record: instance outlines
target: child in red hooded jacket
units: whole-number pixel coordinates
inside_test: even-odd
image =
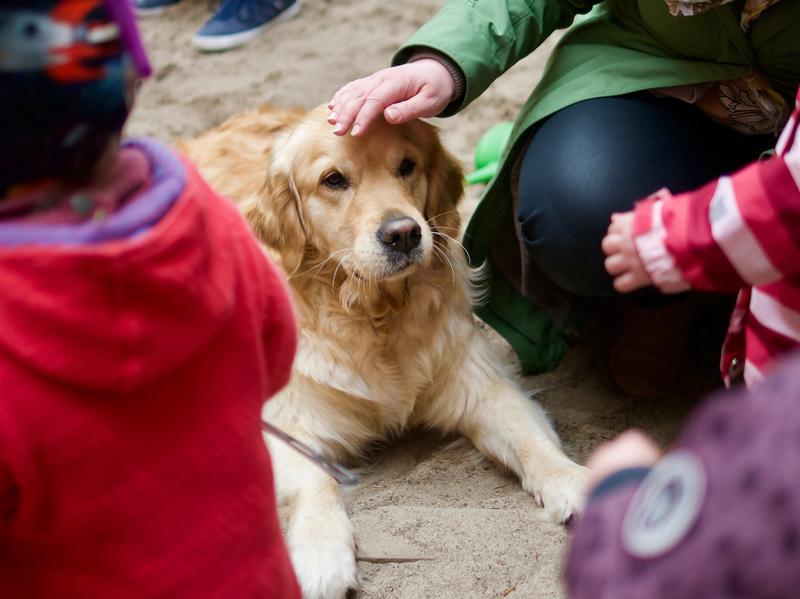
[[[776,358],[800,348],[800,131],[800,93],[799,89],[794,110],[778,141],[775,156],[752,164],[729,176],[723,176],[696,190],[674,195],[664,188],[638,204],[633,212],[615,215],[601,246],[607,255],[606,268],[615,279],[614,286],[618,291],[629,292],[651,284],[666,294],[691,289],[739,293],[722,354],[721,371],[727,386],[742,378],[749,387],[756,386],[765,378]]]
[[[0,597],[300,597],[277,520],[269,458],[259,429],[262,402],[287,382],[296,344],[295,323],[286,286],[252,237],[234,206],[211,190],[192,167],[165,147],[147,139],[118,143],[137,75],[146,76],[148,68],[125,0],[30,0],[0,3],[0,289]]]

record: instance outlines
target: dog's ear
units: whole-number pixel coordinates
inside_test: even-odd
[[[460,224],[458,205],[463,195],[464,187],[464,180],[463,171],[457,160],[448,152],[444,148],[434,130],[434,137],[430,152],[431,160],[428,170],[428,194],[425,210],[425,217],[432,227],[451,237],[458,237]]]
[[[290,167],[282,162],[272,163],[262,188],[258,195],[247,202],[244,209],[246,219],[260,241],[276,254],[287,276],[291,276],[300,267],[305,249],[306,233],[302,217],[300,198],[292,181]]]

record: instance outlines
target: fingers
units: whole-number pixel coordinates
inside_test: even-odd
[[[615,276],[622,274],[629,269],[629,262],[625,257],[620,254],[614,254],[605,259],[604,265],[606,270],[610,275]]]
[[[380,99],[372,98],[367,98],[362,105],[354,119],[351,131],[351,136],[357,136],[364,131],[380,116],[384,109],[384,104]],[[344,134],[335,128],[334,133]]]
[[[662,452],[651,438],[638,431],[632,430],[623,433],[615,439],[600,446],[589,458],[586,465],[589,470],[590,486],[593,486],[612,473],[626,468],[643,467],[651,467],[660,457]]]
[[[612,224],[622,224],[626,226],[632,223],[633,219],[633,211],[618,213],[613,213],[611,216],[611,220]]]
[[[343,103],[343,99],[357,92],[362,86],[367,85],[367,78],[360,79],[357,79],[346,84],[339,89],[334,95],[328,105],[331,110],[335,111],[337,106],[339,106]],[[379,72],[374,75],[376,75],[381,72]]]
[[[642,271],[637,262],[622,254],[617,253],[608,256],[604,263],[605,269],[614,279],[613,285],[616,290],[621,293],[628,293],[645,286],[649,285],[649,277]]]
[[[653,462],[657,460],[661,457],[661,450],[652,437],[637,429],[629,429],[619,435],[615,441],[625,448],[628,452],[637,453],[644,460]]]
[[[390,124],[400,124],[422,117],[432,117],[438,115],[452,99],[455,91],[455,83],[452,76],[440,62],[428,58],[381,70],[365,78],[351,82],[336,92],[327,106],[332,110],[327,121],[334,125],[334,134],[343,135],[350,131],[352,135],[357,136],[365,132],[374,121],[382,115]]]
[[[384,113],[385,108],[390,105],[403,95],[402,83],[392,79],[383,81],[364,98],[354,98],[346,103],[339,117],[338,126],[334,129],[334,133],[343,134],[347,129],[342,130],[348,122],[352,122],[351,135],[358,136],[362,131],[366,131],[371,124]]]
[[[332,111],[328,118],[328,122],[334,126],[333,132],[338,135],[344,135],[350,130],[356,118],[364,104],[367,98],[370,88],[365,85],[358,82],[354,82],[349,89],[345,88],[338,93],[338,98],[333,101]]]
[[[392,124],[401,124],[419,118],[433,117],[441,113],[445,106],[441,106],[441,101],[435,97],[421,92],[405,101],[388,106],[384,112],[384,116],[387,121]]]
[[[613,213],[611,216],[611,220],[608,231],[609,234],[633,235],[633,212],[627,212],[625,213]]]
[[[368,77],[351,82],[338,90],[328,105],[332,112],[328,118],[328,122],[334,125],[334,134],[343,135],[350,131],[353,135],[357,135],[368,128],[375,119],[382,114],[386,107],[403,99],[407,86],[405,81],[390,69],[384,69]]]
[[[334,133],[338,135],[344,135],[351,129],[354,120],[363,105],[371,90],[379,84],[376,80],[380,72],[369,77],[353,81],[344,86],[335,93],[328,106],[331,110],[327,120],[334,128]]]
[[[609,233],[604,237],[601,243],[601,248],[606,255],[610,255],[618,253],[622,250],[622,237],[611,232],[609,228]]]
[[[621,293],[628,293],[645,286],[649,285],[649,277],[642,269],[637,259],[632,259],[620,253],[616,253],[608,256],[604,262],[605,269],[614,278],[613,285],[616,290]]]
[[[621,293],[629,293],[647,285],[647,281],[643,281],[632,272],[625,272],[625,273],[615,278],[613,284],[614,288]]]

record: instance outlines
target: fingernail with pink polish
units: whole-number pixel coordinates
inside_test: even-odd
[[[361,127],[360,125],[356,125],[352,128],[351,132],[351,136],[357,136],[361,131]]]
[[[391,109],[387,109],[385,115],[387,119],[391,121],[395,121],[399,119],[399,113],[396,109],[390,108]]]

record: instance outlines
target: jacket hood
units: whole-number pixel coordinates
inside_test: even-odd
[[[57,244],[23,244],[0,249],[0,350],[54,380],[89,390],[123,393],[135,391],[177,368],[212,341],[217,330],[232,316],[235,300],[234,277],[226,251],[228,228],[209,214],[209,202],[219,201],[195,172],[170,154],[173,163],[166,170],[163,163],[153,165],[154,183],[146,193],[174,193],[165,213],[143,232],[133,232],[126,238],[71,245]],[[88,223],[100,238],[120,221],[110,218],[100,224]],[[139,197],[129,208],[139,210],[153,208],[153,204]]]

